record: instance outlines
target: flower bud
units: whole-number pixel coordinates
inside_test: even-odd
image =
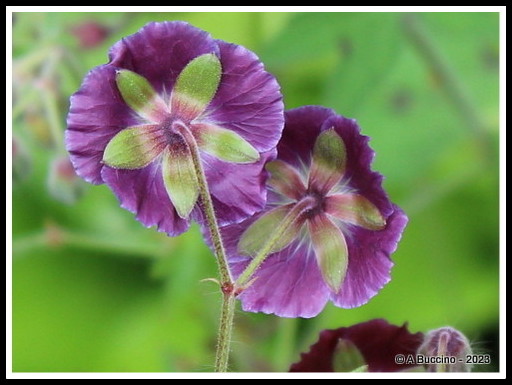
[[[466,356],[472,353],[469,341],[462,333],[451,327],[447,326],[427,332],[423,343],[418,350],[418,357],[421,357],[426,366],[427,371],[434,372],[469,372],[471,369],[471,364],[467,364]]]

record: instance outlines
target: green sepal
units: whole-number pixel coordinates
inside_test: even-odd
[[[194,207],[197,201],[199,193],[199,186],[196,172],[189,147],[184,141],[177,141],[170,144],[168,148],[164,151],[162,159],[162,172],[164,184],[168,195],[178,214],[182,218],[187,218]]]
[[[204,123],[194,124],[195,131],[194,135],[197,141],[198,147],[203,151],[221,160],[232,163],[252,163],[258,161],[260,157],[259,152],[247,141],[241,136],[231,130],[220,127],[212,124]]]
[[[342,137],[335,132],[334,127],[322,132],[317,138],[313,149],[311,169],[309,179],[309,187],[320,192],[327,193],[339,182],[345,173],[346,163],[346,150]]]
[[[267,182],[267,184],[278,192],[292,199],[297,200],[301,199],[304,195],[306,191],[306,188],[299,174],[294,167],[283,161],[279,160],[268,162],[265,169],[270,173],[270,177]]]
[[[267,255],[281,250],[288,246],[292,240],[296,237],[302,227],[303,221],[299,218],[289,218],[291,223],[285,224],[284,222],[288,215],[294,207],[294,203],[289,205],[281,206],[276,208],[263,215],[248,227],[242,235],[238,245],[238,250],[240,254],[253,257],[257,255],[260,250],[271,240],[273,245],[267,250]],[[277,229],[282,228],[283,225],[285,227],[278,237],[274,237]]]
[[[195,58],[188,63],[179,75],[174,86],[172,94],[172,110],[178,109],[179,113],[190,119],[197,117],[204,110],[214,97],[220,83],[222,68],[219,58],[213,53],[204,54]]]
[[[156,125],[142,125],[128,128],[121,131],[114,136],[106,146],[103,156],[103,163],[113,168],[126,169],[138,169],[146,166],[158,156],[163,150],[166,144],[164,139],[162,130]]]
[[[326,197],[325,206],[326,213],[331,215],[345,222],[371,230],[380,230],[384,228],[386,224],[386,221],[376,206],[366,198],[359,194],[347,193],[345,194],[334,194]]]
[[[150,121],[159,122],[163,119],[168,112],[168,110],[163,100],[152,87],[148,80],[134,72],[124,69],[116,71],[116,84],[123,99],[129,107],[135,111],[140,116]]]
[[[310,234],[311,239],[319,267],[324,281],[331,290],[335,293],[339,292],[346,275],[348,263],[348,248],[344,236],[338,227],[324,214],[317,214],[308,221]]]

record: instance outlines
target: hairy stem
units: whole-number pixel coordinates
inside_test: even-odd
[[[199,195],[206,221],[210,234],[215,254],[218,264],[219,272],[221,280],[221,285],[232,284],[233,280],[230,273],[228,262],[218,224],[206,177],[203,169],[197,144],[194,137],[184,125],[180,127],[180,133],[187,143],[191,151],[195,171],[198,179],[199,191]]]
[[[287,229],[307,211],[313,207],[315,203],[315,199],[311,197],[307,197],[296,204],[274,230],[272,228],[272,234],[267,241],[261,248],[256,255],[235,282],[235,287],[243,289],[249,284],[254,274],[271,252],[275,245],[280,239]]]
[[[227,372],[229,360],[230,347],[234,316],[235,306],[235,294],[232,291],[224,293],[223,298],[220,319],[217,347],[217,352],[215,362],[215,372]]]
[[[194,166],[199,186],[199,195],[214,249],[219,271],[221,288],[223,293],[223,297],[218,335],[215,365],[215,372],[225,372],[227,369],[229,358],[231,335],[233,323],[235,303],[235,297],[233,280],[229,268],[228,262],[219,228],[208,185],[202,164],[200,158],[198,147],[194,137],[186,126],[180,124],[179,129],[180,133],[187,143],[191,151]]]

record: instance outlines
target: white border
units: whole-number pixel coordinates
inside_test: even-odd
[[[448,6],[444,7],[424,6],[376,6],[318,7],[304,6],[254,7],[234,6],[196,7],[185,6],[167,7],[156,7],[82,6],[78,9],[74,7],[64,6],[6,6],[6,126],[11,128],[7,130],[6,151],[6,379],[165,379],[169,378],[188,379],[222,378],[233,379],[264,379],[271,378],[300,379],[377,378],[381,379],[392,378],[427,378],[431,379],[444,378],[501,379],[506,377],[506,202],[506,23],[506,6]],[[500,341],[500,371],[495,373],[322,373],[150,373],[12,373],[12,285],[12,181],[10,177],[12,169],[12,12],[119,12],[120,10],[124,12],[161,12],[165,11],[182,12],[333,12],[500,12],[500,184],[499,188],[500,196],[500,311],[499,319]]]

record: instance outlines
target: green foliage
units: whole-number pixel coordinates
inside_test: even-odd
[[[107,62],[107,48],[122,37],[134,33],[148,21],[185,20],[212,33],[213,37],[244,45],[256,52],[281,84],[287,109],[307,104],[322,104],[358,121],[377,153],[374,168],[386,176],[385,185],[393,200],[406,211],[411,219],[393,259],[392,281],[364,307],[346,310],[329,305],[318,317],[306,320],[279,319],[270,315],[237,313],[232,371],[284,371],[315,341],[321,329],[336,328],[380,317],[398,325],[407,321],[413,333],[450,325],[462,331],[479,348],[492,355],[493,366],[479,366],[476,370],[497,370],[498,333],[498,86],[498,15],[494,13],[298,13],[20,13],[13,16],[13,133],[23,141],[32,165],[29,175],[13,182],[12,232],[13,372],[90,371],[212,371],[219,300],[218,288],[213,283],[200,281],[217,275],[213,258],[196,227],[180,237],[170,238],[140,225],[130,213],[120,208],[113,194],[104,186],[90,186],[73,206],[54,199],[46,187],[50,164],[56,154],[64,154],[62,137],[70,94],[77,90],[84,75],[94,66]],[[92,49],[81,48],[71,30],[78,23],[91,20],[105,25],[111,33]]]

